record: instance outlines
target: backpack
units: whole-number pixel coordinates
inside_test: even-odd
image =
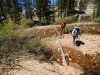
[[[61,24],[61,28],[65,28],[66,24],[64,22],[62,23]]]
[[[75,37],[76,36],[79,34],[80,30],[81,29],[77,28],[73,30],[72,33]]]

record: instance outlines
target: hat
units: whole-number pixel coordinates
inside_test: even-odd
[[[77,26],[74,27],[75,29],[80,27]]]

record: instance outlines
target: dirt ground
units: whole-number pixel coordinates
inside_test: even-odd
[[[53,64],[44,62],[40,62],[36,60],[26,60],[20,63],[20,64],[22,67],[18,70],[13,70],[8,73],[8,75],[79,75],[83,73],[82,70],[80,70],[76,68],[70,66],[64,67],[66,66],[62,66],[55,62]]]
[[[52,48],[52,50],[58,49],[59,52],[59,42],[62,46],[63,47],[69,47],[78,51],[82,52],[84,56],[86,54],[92,55],[96,54],[100,54],[100,35],[95,34],[95,35],[90,34],[86,33],[88,34],[83,34],[80,36],[79,37],[79,38],[81,42],[82,43],[78,46],[73,46],[72,37],[71,33],[67,34],[60,35],[60,33],[58,29],[57,28],[61,26],[57,25],[51,25],[47,26],[40,26],[33,28],[28,29],[25,31],[31,31],[29,30],[33,31],[29,34],[27,35],[33,36],[31,35],[35,35],[35,33],[37,33],[42,32],[36,36],[40,35],[39,36],[38,38],[42,41],[41,42],[46,44],[48,47]],[[57,63],[58,62],[53,62],[52,64],[50,63],[44,62],[40,62],[36,60],[30,59],[31,60],[26,60],[21,62],[20,65],[22,65],[22,68],[21,68],[17,70],[13,70],[8,73],[8,75],[85,75],[83,70],[82,67],[78,66],[80,65],[76,63],[73,63],[74,67],[73,67],[69,65],[66,66],[66,67]],[[71,25],[87,25],[85,24],[90,25],[94,23],[92,23],[78,23],[74,24],[68,24]],[[52,36],[48,36],[50,33],[47,34],[48,30],[46,31],[46,29],[49,29],[49,33],[50,31],[52,35],[53,34]],[[32,30],[37,29],[39,30],[34,33],[34,31]],[[50,30],[51,27],[52,29],[53,27],[54,31]],[[45,31],[41,31],[41,30],[45,30]],[[70,60],[72,60],[71,58]]]
[[[96,35],[82,34],[83,35],[79,36],[79,40],[82,41],[82,42],[83,43],[78,46],[73,46],[73,38],[71,34],[64,34],[64,35],[59,38],[60,37],[55,38],[55,37],[51,39],[49,38],[50,41],[49,41],[48,45],[51,47],[56,48],[54,47],[59,48],[59,46],[58,42],[59,40],[63,47],[64,46],[65,46],[73,48],[82,52],[84,53],[82,54],[91,54],[89,55],[96,54],[100,54],[100,38],[99,40],[100,36],[100,35]],[[46,41],[49,39],[44,39],[41,41]]]
[[[96,54],[100,54],[100,38],[99,40],[100,36],[100,35],[97,34],[93,35],[92,36],[93,31],[90,32],[92,33],[88,33],[86,32],[85,34],[85,31],[89,30],[86,28],[89,26],[86,26],[85,25],[90,25],[92,27],[91,28],[92,30],[95,29],[94,26],[93,28],[91,25],[95,24],[95,25],[98,23],[76,23],[72,24],[68,24],[68,26],[79,25],[80,27],[80,29],[82,29],[84,31],[83,34],[82,33],[80,37],[79,35],[79,41],[81,42],[79,46],[73,46],[73,38],[71,33],[67,34],[60,35],[60,33],[57,28],[58,27],[61,25],[54,25],[43,27],[44,26],[38,27],[36,28],[42,30],[40,29],[53,28],[56,30],[53,32],[51,31],[53,30],[49,31],[53,34],[54,32],[54,36],[53,36],[49,38],[50,37],[42,38],[41,41],[47,43],[47,45],[53,48],[59,48],[59,46],[58,42],[59,40],[62,45],[63,46],[72,47],[70,48],[75,48],[75,49],[80,51],[84,53],[82,54],[90,54],[88,55]],[[97,27],[96,30],[98,30],[100,33],[100,29],[97,29]],[[46,33],[45,33],[41,35],[46,35]],[[83,27],[80,26],[83,25],[85,26],[81,26]]]

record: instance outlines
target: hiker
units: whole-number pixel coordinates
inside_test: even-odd
[[[80,28],[77,26],[76,25],[72,31],[73,39],[73,45],[76,45],[76,41],[78,41],[79,40],[78,35],[80,35]]]
[[[67,23],[63,22],[61,24],[61,33],[64,33],[65,31],[66,24]]]

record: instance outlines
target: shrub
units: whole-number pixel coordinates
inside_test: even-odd
[[[64,23],[70,24],[68,23],[73,23],[77,21],[77,18],[74,16],[70,16],[62,19],[57,19],[55,23],[56,24],[60,24],[64,21],[66,22]]]
[[[14,33],[17,33],[19,31],[24,31],[22,30],[26,28],[26,27],[22,25],[19,25],[11,21],[12,22],[8,22],[6,23],[0,24],[0,41],[12,35],[17,35]]]
[[[63,19],[57,19],[55,22],[55,24],[60,24],[65,20]]]
[[[65,29],[65,30],[67,33],[71,33],[73,29],[72,27],[68,27],[68,25]]]
[[[96,18],[92,19],[96,22],[100,23],[100,17]]]
[[[30,27],[30,28],[38,24],[38,21],[34,21],[29,19],[24,19],[26,18],[20,20],[20,25],[25,28]]]
[[[10,22],[9,23],[1,26],[0,29],[0,40],[1,40],[9,36],[13,31],[14,29],[15,31],[15,26],[17,25],[13,25],[15,24]]]
[[[46,25],[47,23],[47,21],[45,20],[40,20],[42,21],[38,21],[39,25]]]
[[[11,36],[6,38],[1,41],[0,42],[0,60],[1,58],[0,62],[1,64],[5,64],[9,65],[10,66],[12,65],[10,64],[10,65],[8,64],[11,63],[11,62],[12,61],[18,60],[20,59],[17,59],[19,56],[24,56],[28,55],[29,57],[29,55],[34,56],[33,58],[41,60],[45,60],[46,59],[45,54],[46,56],[46,52],[43,45],[41,44],[40,44],[39,40],[35,39],[37,38],[24,37],[14,36],[13,35]],[[15,64],[17,63],[12,63]],[[11,60],[10,62],[9,60]]]
[[[74,16],[68,16],[70,17],[66,17],[65,20],[66,23],[73,23],[77,21],[77,18]]]
[[[7,61],[10,56],[12,59],[16,59],[14,58],[20,55],[30,54],[34,56],[34,58],[39,59],[44,59],[44,60],[48,58],[47,52],[48,53],[44,48],[44,44],[43,46],[35,37],[31,36],[27,36],[24,30],[26,28],[23,26],[19,25],[12,22],[10,22],[8,23],[3,26],[1,26],[0,33],[0,60],[1,58],[0,63],[2,63],[4,61],[8,63],[8,61]],[[31,33],[29,32],[31,31],[27,31],[27,34]],[[2,62],[2,59],[6,59],[4,60]]]

